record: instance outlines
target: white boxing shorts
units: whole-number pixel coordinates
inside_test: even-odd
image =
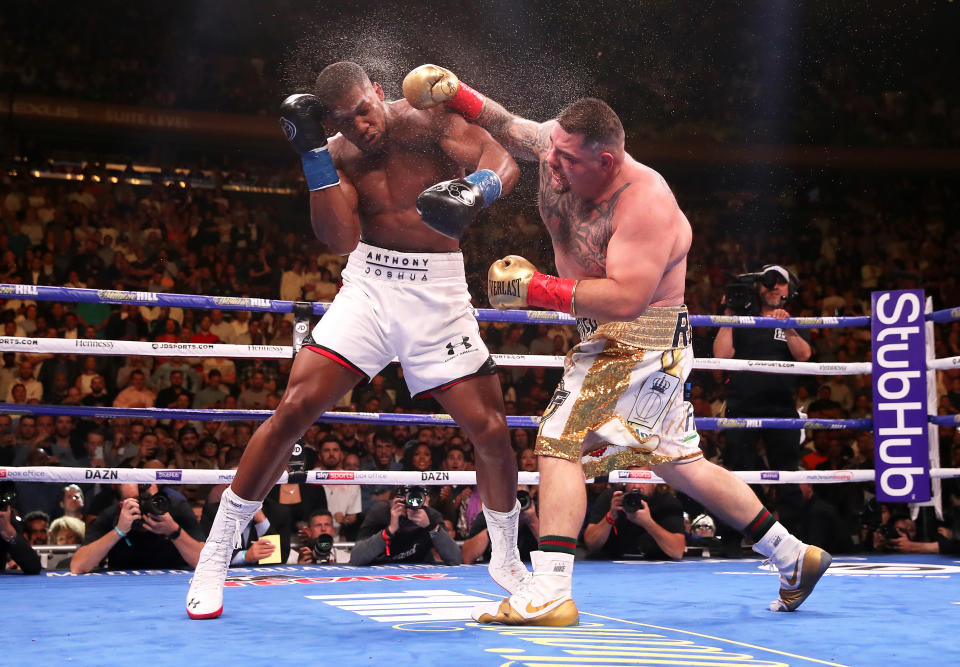
[[[476,375],[493,374],[497,369],[480,335],[470,300],[461,253],[395,252],[361,242],[350,255],[342,276],[343,285],[327,311],[301,346],[324,355],[354,370],[368,381],[396,358],[401,364],[409,391],[413,397],[423,397]]]
[[[597,323],[589,320],[578,321],[582,341],[568,353],[562,379],[541,421],[534,453],[582,462],[585,477],[593,478],[613,470],[633,466],[692,461],[702,457],[691,405],[684,399],[684,385],[693,364],[689,319],[685,306],[649,309],[634,322]]]

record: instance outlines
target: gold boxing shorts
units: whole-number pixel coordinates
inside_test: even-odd
[[[684,398],[684,384],[693,365],[692,339],[686,306],[650,308],[635,321],[603,323],[582,319],[577,322],[582,341],[567,354],[563,376],[541,420],[535,454],[582,462],[585,476],[591,478],[631,466],[693,461],[701,456],[692,407]]]

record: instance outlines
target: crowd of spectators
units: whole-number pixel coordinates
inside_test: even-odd
[[[7,175],[0,190],[2,282],[328,301],[335,296],[344,258],[327,253],[294,225],[297,198],[228,194],[215,190],[64,181]],[[960,234],[944,222],[956,212],[946,206],[953,183],[931,179],[921,185],[866,182],[858,194],[841,198],[827,185],[804,182],[776,202],[810,218],[797,235],[738,236],[731,222],[748,205],[749,193],[690,194],[695,240],[688,268],[688,303],[693,313],[718,312],[720,296],[731,272],[756,269],[754,257],[791,266],[802,280],[797,300],[789,306],[792,316],[868,314],[870,289],[885,286],[923,286],[940,307],[960,301],[950,268],[960,252]],[[290,360],[31,354],[5,351],[0,369],[0,393],[8,403],[135,407],[270,409],[282,395],[291,364]],[[235,467],[257,422],[115,419],[1,415],[0,465],[229,469]],[[16,297],[3,301],[0,317],[6,337],[62,338],[289,345],[293,335],[289,317],[211,310],[48,302]],[[472,468],[474,445],[454,428],[317,424],[305,434],[308,466],[326,469],[455,470]],[[933,534],[902,543],[878,533],[869,485],[801,487],[809,533],[836,550],[937,544]],[[354,498],[337,498],[309,485],[293,485],[294,510],[278,486],[268,499],[270,521],[288,531],[281,544],[285,558],[302,558],[311,538],[311,512],[328,509],[337,539],[356,539],[366,513],[393,494],[391,487],[361,487]],[[542,231],[519,202],[490,215],[464,239],[469,278],[476,305],[485,306],[483,279],[489,258],[517,251],[549,269],[549,251]],[[29,522],[56,519],[43,538],[58,544],[83,543],[85,523],[120,500],[111,486],[85,486],[82,511],[72,490],[44,484],[19,484],[18,511]],[[812,418],[870,417],[870,376],[800,377],[795,403]],[[562,355],[577,341],[573,327],[547,324],[528,326],[482,323],[482,335],[494,353]],[[822,469],[873,468],[872,435],[867,431],[812,431],[801,454],[803,467]],[[431,400],[412,400],[396,365],[344,396],[336,409],[378,412],[438,412]],[[500,369],[508,414],[536,415],[545,408],[559,379],[559,369]],[[471,488],[434,487],[429,496],[451,537],[470,540],[480,505]],[[870,360],[869,331],[824,328],[812,331],[813,361],[849,362]],[[697,371],[692,376],[691,401],[698,416],[724,415],[725,373]],[[937,373],[941,413],[960,414],[960,371]],[[532,430],[515,429],[513,442],[520,470],[536,471]],[[960,355],[960,324],[937,327],[937,357]],[[960,438],[955,428],[940,428],[942,465],[960,467]],[[200,517],[213,488],[185,485],[177,490]],[[705,455],[723,464],[724,431],[701,431]],[[697,330],[698,354],[709,357],[713,331]],[[594,483],[590,496],[610,506],[610,489]],[[960,500],[955,485],[946,484],[947,506]],[[915,235],[904,220],[923,220],[924,235]],[[682,498],[688,517],[700,514],[700,507]]]
[[[598,94],[621,110],[635,138],[704,138],[730,142],[916,146],[956,146],[960,141],[960,99],[948,63],[957,60],[950,3],[895,3],[817,2],[785,12],[778,6],[733,5],[719,12],[707,6],[677,13],[673,2],[648,2],[640,9],[614,2],[490,3],[480,12],[475,5],[446,4],[442,11],[426,0],[405,1],[401,10],[387,6],[340,5],[332,17],[314,3],[285,0],[271,3],[269,10],[251,1],[174,2],[159,6],[108,1],[96,12],[68,4],[51,13],[42,1],[13,3],[0,18],[0,82],[5,91],[155,107],[273,115],[280,100],[310,79],[304,73],[336,60],[353,59],[366,65],[395,97],[404,73],[424,61],[448,65],[522,112],[534,111],[528,87],[532,80],[546,79],[539,94]],[[467,24],[484,36],[483,44],[466,44],[460,31]],[[425,48],[422,31],[428,24],[432,38]]]

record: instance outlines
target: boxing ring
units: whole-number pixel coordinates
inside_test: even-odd
[[[0,593],[14,619],[14,634],[5,650],[5,664],[31,664],[51,660],[88,664],[129,664],[133,662],[215,664],[237,659],[260,664],[293,658],[355,663],[383,659],[399,664],[570,665],[747,665],[954,663],[960,657],[952,632],[960,618],[960,560],[942,556],[874,555],[837,557],[810,599],[794,614],[772,614],[766,604],[777,595],[777,574],[752,559],[686,559],[677,562],[577,561],[573,589],[582,623],[574,628],[516,628],[472,623],[468,611],[476,602],[504,597],[481,566],[390,565],[370,567],[281,565],[230,569],[222,619],[200,623],[186,619],[183,607],[190,571],[114,571],[75,575],[62,571],[0,578]],[[65,354],[290,358],[307,330],[308,317],[322,314],[328,305],[253,299],[0,284],[0,295],[23,299],[295,313],[294,345],[243,345],[0,338],[0,351]],[[0,469],[0,477],[13,481],[59,483],[97,481],[218,485],[232,480],[233,471],[22,467]],[[263,421],[270,411],[144,409],[0,403],[0,413],[92,417]],[[474,473],[458,471],[404,472],[358,471],[311,471],[290,481],[330,484],[474,484]],[[872,363],[827,364],[698,358],[694,368],[825,375],[872,373]],[[696,418],[698,428],[871,429],[873,420]],[[691,315],[692,326],[789,326],[800,328],[877,325],[870,317],[770,319]],[[753,484],[874,482],[874,470],[737,472],[746,481]],[[960,415],[925,415],[931,441],[921,480],[932,479],[930,499],[913,503],[939,505],[939,478],[960,476],[960,469],[939,468],[936,426],[960,424]],[[454,425],[449,415],[329,412],[319,420],[380,425]],[[574,324],[572,317],[551,312],[479,310],[477,319],[500,322]],[[563,367],[563,358],[533,355],[493,355],[498,365]],[[925,357],[927,393],[935,370],[960,367],[960,358],[933,359],[931,344]],[[657,483],[649,471],[612,471],[609,481]],[[925,314],[926,326],[960,319],[960,309]],[[536,416],[507,416],[511,428],[536,428]],[[537,473],[520,472],[520,483],[537,483]]]

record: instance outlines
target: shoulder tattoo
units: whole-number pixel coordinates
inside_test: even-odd
[[[550,186],[551,175],[548,167],[542,161],[540,176],[540,203],[543,216],[549,222],[558,242],[586,272],[596,276],[604,276],[607,248],[613,232],[613,219],[619,203],[620,195],[632,184],[626,183],[606,200],[591,204],[576,201],[572,196],[553,192]]]

